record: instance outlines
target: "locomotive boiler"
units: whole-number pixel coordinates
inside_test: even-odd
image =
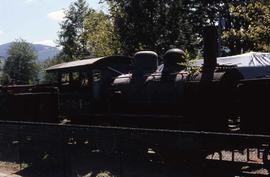
[[[113,81],[110,87],[110,112],[117,113],[131,116],[135,119],[128,119],[132,125],[143,127],[166,128],[172,129],[216,131],[240,131],[250,133],[261,133],[265,134],[269,133],[267,105],[265,102],[269,101],[270,94],[268,93],[270,82],[267,71],[262,78],[262,72],[257,72],[266,68],[252,68],[254,79],[249,79],[245,78],[245,73],[248,68],[242,68],[246,71],[243,73],[241,69],[234,65],[217,65],[217,34],[215,28],[211,27],[205,30],[204,39],[204,64],[200,71],[194,72],[187,71],[186,67],[179,65],[183,59],[184,52],[179,49],[171,49],[166,52],[163,58],[164,64],[158,67],[158,56],[155,52],[149,51],[142,51],[135,54],[133,60],[133,68],[132,72],[118,76]]]
[[[178,64],[179,60],[183,59],[184,52],[179,49],[171,49],[166,52],[164,56],[164,64],[157,69],[157,61],[158,57],[156,53],[149,51],[144,51],[136,53],[134,57],[134,69],[132,73],[121,75],[115,78],[110,89],[110,96],[111,111],[117,113],[138,115],[136,117],[145,116],[141,123],[141,127],[146,121],[150,125],[161,128],[191,129],[202,130],[215,130],[224,131],[228,130],[228,121],[237,118],[234,108],[237,103],[237,85],[242,76],[240,72],[233,66],[216,66],[215,56],[208,55],[209,57],[205,59],[205,65],[200,72],[191,73],[187,71],[185,67]]]

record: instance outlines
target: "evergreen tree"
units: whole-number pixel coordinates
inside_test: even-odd
[[[67,56],[67,61],[77,60],[82,58],[90,54],[88,50],[87,50],[85,38],[83,37],[84,31],[84,23],[86,16],[88,13],[88,6],[85,0],[77,0],[76,2],[72,3],[67,11],[66,10],[65,15],[64,22],[59,26],[61,26],[61,30],[59,33],[59,45],[63,47],[62,52],[63,54]]]
[[[1,82],[3,79],[3,59],[0,55],[0,84],[1,86]]]
[[[38,70],[36,61],[37,59],[37,55],[35,50],[30,43],[28,43],[24,40],[18,40],[14,42],[13,42],[10,47],[8,51],[8,56],[6,62],[5,61],[3,72],[4,70],[4,75],[11,79],[11,81],[15,84],[29,84],[34,82],[37,78]]]

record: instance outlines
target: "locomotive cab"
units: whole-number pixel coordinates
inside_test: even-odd
[[[108,88],[107,90],[108,85],[112,83],[113,78],[123,73],[127,73],[131,68],[131,58],[124,56],[111,56],[107,57],[104,57],[87,59],[64,63],[53,66],[45,70],[50,73],[54,73],[58,75],[58,79],[57,86],[59,87],[60,91],[59,97],[60,109],[61,114],[64,115],[76,118],[81,116],[85,116],[89,114],[101,112],[106,110],[106,103]]]

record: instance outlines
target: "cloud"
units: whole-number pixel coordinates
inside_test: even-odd
[[[63,20],[63,19],[65,16],[64,10],[57,10],[59,11],[54,11],[49,13],[48,16],[49,18],[56,21],[60,21]]]
[[[40,41],[34,42],[34,44],[41,44],[49,46],[56,47],[57,44],[52,40],[44,40]]]
[[[36,1],[34,0],[25,0],[25,3],[30,3]]]
[[[4,32],[0,30],[0,35],[3,35],[4,33]]]

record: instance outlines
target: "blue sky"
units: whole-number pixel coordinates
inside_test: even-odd
[[[9,42],[13,41],[20,38],[27,40],[28,42],[35,43],[44,44],[54,46],[55,44],[54,42],[57,38],[57,33],[59,30],[59,24],[63,17],[63,10],[68,8],[71,2],[73,2],[76,0],[0,0],[0,45]],[[89,6],[95,9],[100,10],[106,10],[106,6],[103,4],[98,4],[99,0],[87,0]]]

